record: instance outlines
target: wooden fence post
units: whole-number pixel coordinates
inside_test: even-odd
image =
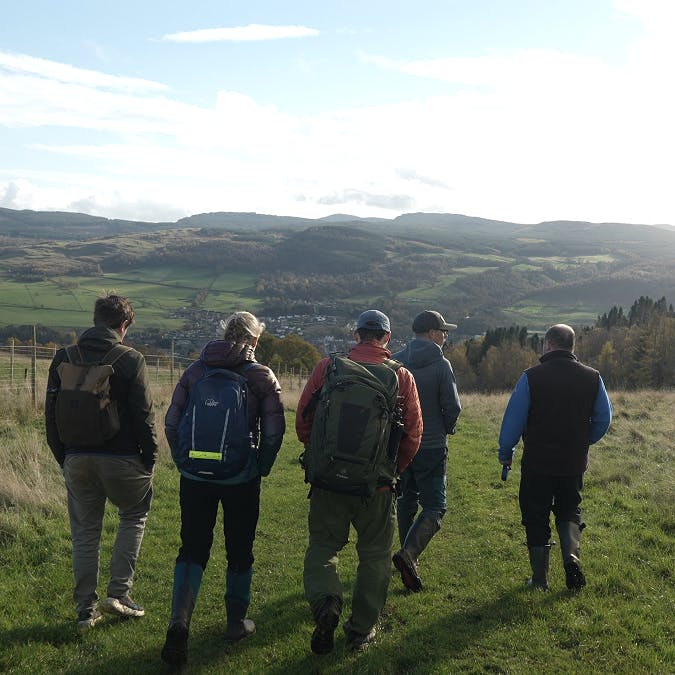
[[[15,351],[15,340],[12,336],[10,346],[10,387],[13,388],[14,382],[14,367],[15,359],[14,361]]]
[[[172,338],[171,345],[171,351],[170,374],[170,382],[172,386],[174,382],[174,362],[175,354],[174,345],[174,341]]]
[[[36,326],[33,324],[33,347],[31,363],[31,379],[32,401],[33,407],[37,408],[37,354],[36,331]]]

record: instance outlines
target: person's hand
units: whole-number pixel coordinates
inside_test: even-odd
[[[515,448],[507,449],[499,448],[498,454],[499,462],[503,465],[510,467],[512,463],[515,450]]]

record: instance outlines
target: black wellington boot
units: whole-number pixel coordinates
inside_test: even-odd
[[[559,535],[562,558],[566,576],[566,585],[569,590],[579,590],[586,585],[586,580],[580,564],[580,550],[581,526],[575,522],[569,521],[557,523],[557,530]]]
[[[544,546],[536,546],[528,547],[529,553],[529,558],[532,571],[532,577],[528,579],[527,584],[530,588],[535,589],[548,590],[548,576],[550,557],[550,553],[551,543]]]

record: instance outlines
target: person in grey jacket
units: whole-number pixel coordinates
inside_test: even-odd
[[[118,510],[119,524],[110,562],[110,578],[101,609],[112,615],[142,617],[146,611],[129,596],[153,494],[153,472],[158,450],[153,404],[145,360],[142,354],[129,347],[119,347],[135,319],[134,308],[127,298],[112,293],[95,301],[94,326],[84,331],[70,351],[79,354],[79,362],[97,364],[114,349],[122,353],[115,361],[110,379],[110,396],[118,409],[120,430],[102,444],[76,445],[62,441],[57,422],[57,403],[62,387],[59,365],[70,360],[66,349],[58,349],[50,365],[45,404],[45,415],[47,442],[63,473],[68,496],[68,508],[72,540],[72,558],[75,583],[74,597],[80,633],[89,630],[103,617],[98,607],[97,587],[103,522],[106,501],[110,501]]]
[[[454,434],[461,407],[452,365],[443,355],[442,347],[450,330],[456,329],[456,325],[447,323],[439,311],[425,310],[415,317],[412,328],[415,336],[404,349],[391,356],[402,363],[414,374],[421,405],[424,429],[419,451],[408,468],[401,476],[400,493],[397,503],[398,528],[401,547],[392,559],[406,588],[414,592],[422,590],[422,581],[418,572],[418,559],[440,527],[446,508],[446,474],[448,447],[447,434]],[[415,520],[420,504],[423,509]]]

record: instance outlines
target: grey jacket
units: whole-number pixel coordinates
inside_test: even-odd
[[[456,425],[461,409],[454,373],[450,363],[443,355],[442,349],[434,342],[424,339],[414,338],[404,349],[391,356],[401,362],[413,373],[417,387],[421,406],[424,426],[420,450],[447,448],[447,434],[454,434]]]

